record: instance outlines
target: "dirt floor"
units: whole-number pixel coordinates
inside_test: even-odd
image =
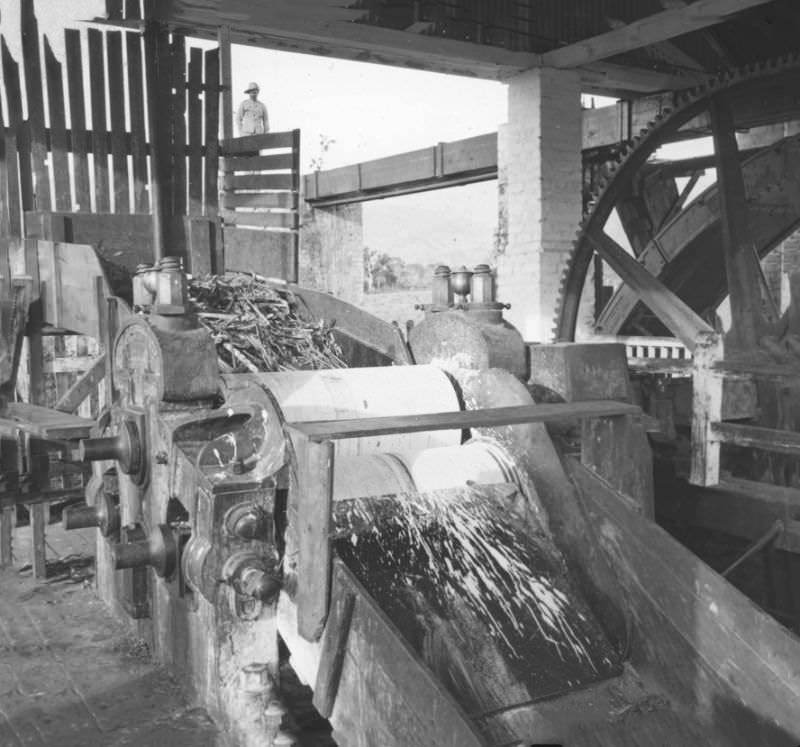
[[[48,527],[48,579],[33,579],[28,558],[30,544],[28,527],[17,528],[15,539],[15,565],[0,571],[0,747],[32,746],[73,747],[211,747],[216,744],[216,729],[204,711],[187,707],[180,688],[165,669],[155,666],[144,643],[130,636],[109,614],[93,592],[93,531],[67,534],[54,524]]]

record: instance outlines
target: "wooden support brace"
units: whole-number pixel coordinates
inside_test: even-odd
[[[746,425],[735,423],[713,422],[711,426],[711,431],[715,439],[720,442],[750,448],[754,448],[776,453],[781,453],[796,457],[800,455],[800,434],[794,431]]]
[[[296,597],[298,612],[298,633],[309,641],[317,640],[321,635],[327,614],[330,591],[331,550],[330,539],[333,481],[334,448],[331,441],[314,442],[293,427],[289,431],[297,461],[295,488],[291,494],[296,503],[292,514],[296,522],[295,533],[297,543],[297,569],[298,587]]]
[[[764,330],[765,319],[761,309],[761,271],[757,257],[753,249],[752,235],[749,224],[746,191],[738,151],[733,113],[729,101],[719,96],[711,102],[710,112],[713,129],[719,186],[720,206],[723,251],[731,311],[731,330],[729,334],[735,346],[744,352],[754,351]]]
[[[333,711],[343,667],[356,601],[354,592],[349,591],[338,596],[333,602],[322,640],[322,650],[313,697],[313,705],[324,718],[329,718]]]
[[[55,405],[55,409],[64,412],[74,414],[85,400],[98,385],[106,375],[106,353],[97,357],[92,364],[62,396]]]
[[[12,546],[14,529],[16,516],[16,508],[13,504],[9,506],[4,506],[0,511],[0,567],[4,567],[11,566],[13,561],[13,550]]]
[[[43,503],[35,503],[30,508],[30,517],[32,532],[32,561],[34,577],[38,579],[42,579],[46,578],[46,544],[45,540],[48,508],[47,504]]]
[[[720,441],[713,431],[713,424],[722,420],[723,406],[723,386],[724,374],[714,369],[715,364],[724,358],[724,349],[722,337],[715,333],[699,336],[694,352],[693,369],[693,393],[692,442],[690,483],[708,487],[719,484]]]
[[[712,328],[681,299],[632,257],[615,241],[602,231],[594,231],[588,235],[598,253],[622,279],[657,316],[686,347],[692,350],[698,335],[713,332]]]
[[[30,301],[27,332],[28,340],[30,389],[30,401],[35,404],[41,404],[44,399],[44,359],[42,335],[43,318],[42,313],[42,301],[40,297],[40,286],[38,252],[38,241],[25,239],[25,264],[27,273],[32,279],[32,295]]]

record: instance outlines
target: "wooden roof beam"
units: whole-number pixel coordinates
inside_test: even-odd
[[[753,7],[766,4],[774,0],[698,0],[690,5],[674,7],[638,20],[617,29],[542,54],[542,65],[560,68],[575,68],[686,34],[723,22],[733,15]]]
[[[734,67],[736,66],[731,57],[729,52],[717,38],[712,30],[708,29],[702,35],[705,42],[719,59],[722,64],[727,67]],[[666,10],[678,8],[685,8],[688,4],[688,0],[659,0],[660,5]]]
[[[156,19],[171,26],[187,30],[189,34],[215,39],[218,26],[230,26],[232,43],[363,61],[502,81],[522,72],[543,65],[540,54],[517,52],[490,45],[479,44],[420,33],[422,27],[411,27],[413,33],[352,22],[352,11],[343,10],[327,0],[319,7],[314,0],[272,0],[270,4],[254,3],[250,0],[204,0],[200,3],[183,0],[164,0],[155,6]],[[635,95],[688,87],[697,83],[697,78],[671,75],[656,71],[601,62],[580,68],[585,91],[615,95],[621,92]]]

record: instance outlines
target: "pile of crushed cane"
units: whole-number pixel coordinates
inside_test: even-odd
[[[287,287],[256,274],[240,273],[227,273],[221,276],[209,276],[191,279],[189,283],[189,295],[197,310],[200,323],[210,331],[216,343],[221,368],[227,372],[252,372],[341,368],[346,367],[341,351],[333,336],[332,325],[324,320],[311,320],[301,314],[302,302]]]

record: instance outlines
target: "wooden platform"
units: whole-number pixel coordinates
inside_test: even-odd
[[[87,438],[96,421],[60,412],[46,407],[24,403],[8,403],[0,415],[0,435],[13,438],[21,431],[41,439],[55,441]]]

